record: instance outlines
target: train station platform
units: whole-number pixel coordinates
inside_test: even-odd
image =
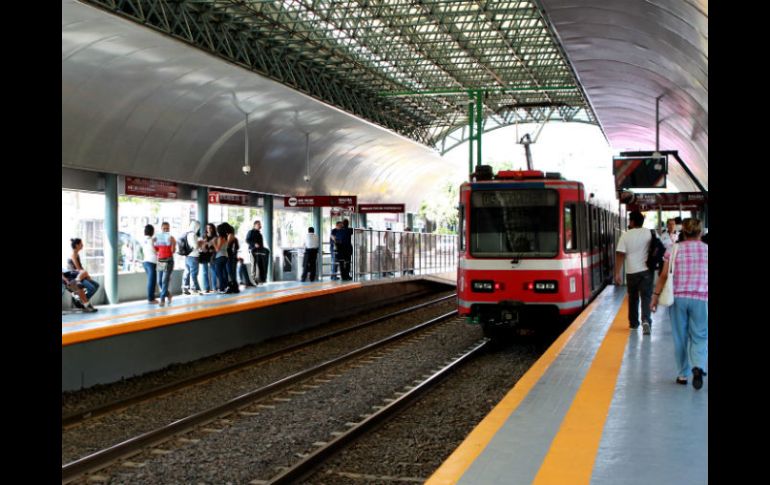
[[[98,306],[97,313],[67,312],[62,314],[62,390],[73,390],[111,382],[160,369],[171,364],[187,362],[279,336],[295,332],[407,298],[421,296],[447,284],[448,290],[453,283],[451,273],[446,275],[408,276],[367,281],[275,282],[244,289],[237,294],[175,295],[170,305],[163,307],[143,301]]]
[[[651,335],[643,335],[641,328],[632,330],[628,328],[626,291],[624,287],[608,286],[571,325],[443,464],[426,483],[430,485],[460,484],[464,485],[507,484],[593,485],[708,484],[708,376],[700,390],[694,390],[690,377],[687,387],[676,383],[673,344],[667,310],[662,307],[654,314]]]

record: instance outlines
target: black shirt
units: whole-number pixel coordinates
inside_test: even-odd
[[[256,229],[252,229],[247,233],[246,240],[250,251],[254,251],[256,248],[260,248],[264,247],[263,238],[261,231]]]

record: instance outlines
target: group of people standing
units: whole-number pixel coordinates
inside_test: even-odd
[[[149,224],[145,226],[144,233],[143,252],[144,256],[143,265],[148,278],[147,285],[147,302],[163,306],[172,301],[169,284],[174,265],[173,256],[179,245],[185,258],[185,270],[183,276],[183,294],[192,295],[210,294],[216,292],[223,294],[240,293],[236,267],[242,259],[238,257],[240,246],[233,227],[227,222],[216,225],[209,223],[201,234],[199,221],[192,220],[188,232],[181,236],[185,240],[180,243],[170,234],[170,227],[167,222],[161,223],[161,232],[156,234],[153,226]],[[244,286],[255,286],[266,281],[267,260],[270,251],[265,248],[261,232],[261,221],[255,221],[253,228],[247,235],[246,239],[252,258],[252,275],[254,284],[246,278]],[[155,287],[160,284],[160,301],[155,299]],[[203,284],[202,289],[198,277],[201,269]]]
[[[708,245],[701,239],[702,231],[701,221],[694,218],[685,219],[679,226],[674,218],[667,221],[667,230],[659,237],[665,249],[664,261],[656,283],[654,269],[648,267],[647,262],[656,232],[643,228],[644,216],[641,212],[634,211],[629,214],[629,230],[623,234],[618,242],[615,272],[615,282],[622,285],[622,267],[625,262],[629,299],[629,325],[633,330],[639,326],[639,301],[641,297],[641,306],[643,334],[650,335],[652,323],[651,313],[657,310],[661,293],[668,278],[672,278],[674,300],[669,311],[672,329],[677,375],[675,383],[686,385],[691,374],[694,389],[701,389],[707,360],[708,330]]]

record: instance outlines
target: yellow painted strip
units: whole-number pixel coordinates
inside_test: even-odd
[[[456,483],[486,447],[494,436],[520,404],[558,356],[577,331],[583,326],[598,305],[601,298],[597,298],[588,306],[536,362],[519,380],[511,390],[501,401],[481,422],[428,480],[424,485],[447,485]],[[608,287],[603,291],[612,291],[613,287]]]
[[[209,309],[205,309],[178,314],[154,317],[138,321],[129,322],[96,328],[70,332],[62,335],[62,346],[144,330],[200,319],[255,309],[287,302],[360,288],[360,282],[326,289],[300,293],[275,298],[259,300]]]
[[[216,305],[222,303],[252,298],[258,296],[270,294],[310,288],[326,284],[325,282],[320,282],[298,287],[284,288],[260,292],[248,292],[247,294],[232,297],[207,300],[205,296],[200,297],[196,302],[179,305],[175,305],[172,309],[179,309],[191,307]],[[146,315],[150,315],[163,312],[168,310],[168,308],[154,306],[152,308],[132,313],[116,314],[103,317],[85,320],[80,320],[76,322],[62,323],[62,327],[80,325],[88,323],[93,323],[134,316]]]
[[[629,334],[627,322],[628,303],[626,298],[605,337],[584,380],[571,405],[532,485],[587,485],[591,482],[592,471],[620,369]]]

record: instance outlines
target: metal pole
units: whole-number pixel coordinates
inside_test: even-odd
[[[482,104],[482,91],[476,91],[476,112],[477,134],[477,156],[476,165],[478,166],[482,164],[482,132],[483,128],[482,123],[483,123]]]
[[[472,98],[469,104],[469,134],[468,138],[469,152],[469,181],[474,170],[473,166],[474,144],[474,106]]]
[[[273,247],[273,221],[274,217],[273,204],[273,196],[265,194],[264,197],[264,212],[263,237],[265,245],[270,251],[267,266],[267,282],[273,282],[273,261],[276,254],[276,248]]]
[[[118,198],[117,175],[113,174],[104,174],[105,182],[105,221],[104,228],[106,237],[104,240],[104,252],[105,260],[104,275],[105,291],[109,304],[116,304],[119,302],[118,295],[118,252],[119,248],[118,225]]]

